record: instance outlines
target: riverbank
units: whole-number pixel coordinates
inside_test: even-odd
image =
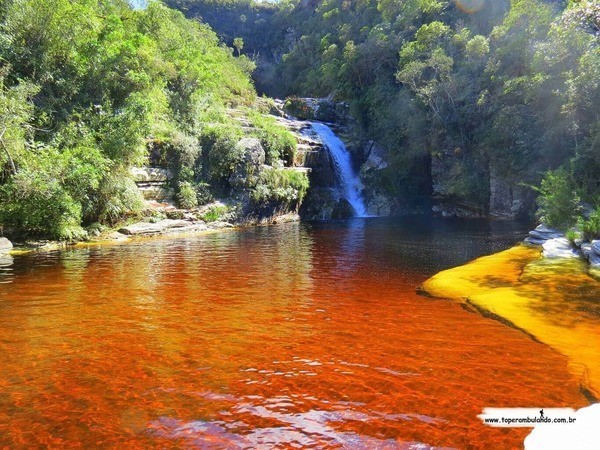
[[[524,332],[536,340],[549,346],[567,357],[569,361],[568,370],[580,379],[581,390],[592,403],[600,398],[600,306],[598,302],[600,295],[600,282],[588,273],[588,265],[585,260],[578,258],[550,258],[542,256],[543,248],[522,244],[505,251],[480,258],[462,266],[440,272],[423,283],[420,290],[433,297],[448,298],[459,302],[469,308],[507,324]]]
[[[151,207],[151,212],[142,217],[121,222],[111,227],[104,227],[93,230],[87,239],[75,241],[31,240],[12,242],[10,248],[6,244],[6,250],[0,253],[10,256],[34,252],[54,251],[74,247],[107,243],[113,243],[128,242],[134,239],[153,237],[168,235],[175,236],[211,233],[226,230],[238,229],[282,223],[296,222],[300,220],[297,213],[289,212],[264,219],[245,217],[241,220],[236,220],[227,212],[229,207],[223,202],[214,202],[202,207],[189,210],[166,205]]]

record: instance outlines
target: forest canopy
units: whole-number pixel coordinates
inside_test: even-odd
[[[497,180],[515,189],[539,186],[542,178],[562,177],[572,197],[597,206],[600,198],[600,3],[593,0],[290,0],[266,4],[249,0],[167,0],[168,4],[181,9],[190,17],[205,19],[226,42],[239,37],[245,42],[242,52],[253,57],[259,66],[255,74],[258,89],[277,96],[329,96],[348,102],[365,134],[387,148],[394,161],[379,181],[387,190],[408,202],[423,203],[436,194],[437,187],[452,200],[490,210],[490,184]],[[443,189],[431,184],[429,166],[438,164],[448,175]],[[548,186],[560,185],[547,181],[541,195],[549,195]]]
[[[249,75],[255,65],[245,57],[236,58],[207,25],[186,19],[182,13],[169,8],[159,1],[148,1],[145,9],[133,9],[126,0],[0,0],[0,225],[27,234],[74,240],[84,234],[83,226],[98,222],[114,222],[125,214],[140,208],[141,197],[129,173],[131,166],[147,162],[149,146],[165,148],[179,161],[201,152],[200,138],[208,123],[218,120],[224,107],[251,103],[256,94]]]

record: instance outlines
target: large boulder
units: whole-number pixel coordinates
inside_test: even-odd
[[[13,245],[9,239],[2,237],[0,237],[0,254],[4,254],[9,252],[13,247]]]
[[[246,137],[240,140],[236,145],[236,154],[240,155],[239,161],[236,165],[233,174],[229,177],[229,182],[233,188],[242,189],[251,186],[251,176],[258,173],[265,162],[265,152],[259,139]]]

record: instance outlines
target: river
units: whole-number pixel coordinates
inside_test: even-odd
[[[58,252],[15,256],[13,264],[0,270],[0,447],[19,448],[378,448],[519,448],[530,429],[484,427],[476,416],[485,407],[580,407],[587,404],[575,378],[566,370],[566,358],[515,329],[463,309],[458,303],[419,296],[414,290],[428,277],[439,271],[508,247],[523,238],[527,229],[512,222],[418,218],[382,219],[370,218],[316,224],[289,224],[193,236],[142,239],[123,244],[94,245]]]

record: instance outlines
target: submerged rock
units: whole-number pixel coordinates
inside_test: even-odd
[[[4,253],[8,253],[13,247],[13,245],[11,241],[6,238],[2,237],[0,237],[0,254]]]

